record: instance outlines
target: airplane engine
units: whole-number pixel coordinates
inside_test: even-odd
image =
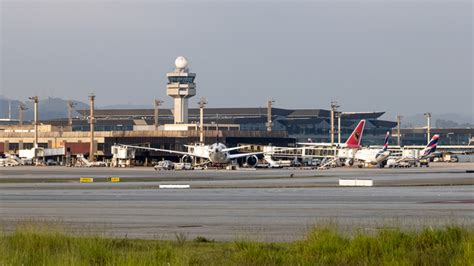
[[[251,167],[255,167],[257,165],[258,161],[258,157],[254,155],[250,156],[247,156],[245,160],[247,166]]]
[[[386,165],[390,168],[399,166],[398,165],[398,164],[396,160],[394,159],[388,159],[386,163]]]
[[[194,157],[189,155],[184,155],[182,158],[182,162],[185,163],[191,163],[191,165],[194,161]]]
[[[352,160],[354,159],[346,159],[345,164],[347,166],[353,166],[354,161]]]

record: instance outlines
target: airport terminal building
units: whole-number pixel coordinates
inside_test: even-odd
[[[288,109],[272,108],[272,129],[268,132],[267,125],[267,108],[206,108],[204,114],[204,121],[205,143],[214,143],[219,135],[219,141],[223,142],[230,146],[245,144],[285,146],[295,146],[297,142],[330,142],[330,111],[319,109],[292,110]],[[115,143],[145,145],[158,148],[184,150],[184,144],[199,143],[199,109],[189,109],[189,122],[185,124],[173,124],[173,110],[165,109],[160,110],[158,121],[160,125],[155,128],[154,109],[113,109],[111,110],[95,110],[95,131],[97,156],[110,156],[110,147]],[[72,125],[65,119],[42,121],[39,130],[39,147],[52,148],[65,147],[73,154],[88,154],[90,143],[89,135],[90,125],[88,119],[89,110],[78,110],[84,117],[72,120]],[[344,142],[360,119],[367,119],[363,140],[364,145],[381,144],[385,133],[396,126],[395,122],[387,121],[378,119],[384,112],[352,113],[341,115],[341,142]],[[34,129],[30,123],[19,127],[15,122],[0,124],[0,152],[15,152],[21,149],[28,149],[33,147]],[[335,122],[335,141],[337,144],[337,122]]]
[[[44,121],[38,121],[38,129],[36,135],[34,123],[21,125],[18,121],[0,121],[0,153],[17,153],[20,149],[32,149],[36,138],[38,147],[49,148],[63,148],[68,155],[83,154],[87,157],[92,149],[95,156],[106,158],[111,156],[111,147],[114,143],[137,145],[145,145],[151,147],[184,151],[186,144],[201,142],[209,144],[219,141],[231,147],[239,145],[255,145],[294,146],[299,142],[331,142],[331,111],[324,109],[292,109],[274,108],[269,101],[268,108],[243,108],[237,107],[215,108],[204,108],[205,101],[201,99],[199,108],[189,108],[188,99],[196,95],[195,74],[188,71],[186,58],[178,57],[175,62],[176,69],[167,73],[168,82],[166,86],[167,95],[173,99],[173,109],[158,109],[160,102],[155,100],[155,109],[105,109],[77,110],[79,117]],[[387,131],[395,132],[396,122],[379,119],[385,112],[338,112],[334,109],[334,143],[344,143],[361,118],[367,120],[362,140],[362,146],[381,145]],[[425,139],[419,136],[422,132],[402,131],[403,144],[413,144],[422,145],[426,143]],[[143,152],[137,156],[160,157],[166,154],[155,152]],[[448,131],[449,140],[456,141],[459,139]],[[472,138],[472,131],[470,128],[463,136],[467,134]],[[96,96],[90,95],[91,107]],[[91,133],[91,119],[94,126]],[[390,143],[397,143],[393,138]],[[442,135],[440,140],[444,142]]]
[[[289,138],[293,138],[297,142],[330,142],[330,111],[322,109],[291,109],[271,108],[272,131],[286,131]],[[268,113],[268,108],[205,108],[204,113],[204,123],[207,129],[211,130],[217,126],[223,129],[245,131],[267,131]],[[140,130],[152,130],[154,126],[154,109],[110,109],[108,110],[96,110],[95,115],[97,122],[95,126],[97,131],[123,130],[127,131]],[[341,142],[344,142],[361,119],[367,119],[363,140],[363,145],[376,145],[382,143],[385,133],[397,126],[396,122],[379,119],[385,112],[341,113]],[[89,131],[89,125],[86,119],[90,110],[78,110],[84,119],[75,120],[72,129],[74,131]],[[158,121],[160,125],[172,124],[174,117],[172,110],[168,109],[160,109]],[[194,125],[197,129],[199,122],[199,109],[189,109],[189,125]],[[335,120],[335,143],[337,141],[338,124]]]
[[[474,145],[474,128],[430,128],[431,135],[438,134],[440,137],[439,141],[439,145],[454,145],[459,146]],[[427,132],[426,128],[402,128],[400,132],[402,136],[402,145],[416,145],[425,144],[427,140]],[[396,129],[392,132],[396,135]]]

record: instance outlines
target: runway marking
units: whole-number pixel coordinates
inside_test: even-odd
[[[474,204],[474,199],[469,199],[465,200],[454,200],[436,201],[423,202],[421,203],[430,204]]]
[[[159,188],[162,189],[189,189],[190,187],[190,185],[180,185],[174,184],[170,184],[168,185],[159,185]]]
[[[80,179],[80,183],[90,183],[94,182],[94,179],[92,178],[85,177],[81,177]]]
[[[339,185],[342,186],[373,186],[373,180],[365,179],[339,179]]]

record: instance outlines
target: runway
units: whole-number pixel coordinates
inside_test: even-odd
[[[474,185],[473,174],[466,171],[474,168],[474,163],[467,163],[451,164],[441,163],[435,164],[428,168],[388,169],[368,169],[338,168],[327,170],[278,169],[236,170],[229,171],[223,170],[166,171],[155,171],[151,168],[77,168],[55,167],[25,167],[3,168],[0,172],[0,189],[24,187],[45,188],[154,188],[159,184],[191,184],[193,188],[269,188],[298,187],[327,187],[338,186],[338,179],[373,179],[375,186],[451,185]],[[86,177],[95,178],[96,184],[79,184],[79,178]],[[109,177],[118,177],[122,180],[120,184],[108,184],[104,181]]]
[[[404,228],[419,228],[425,226],[437,226],[454,223],[474,226],[474,197],[473,174],[464,170],[474,168],[470,165],[441,166],[428,169],[335,169],[321,172],[309,171],[282,170],[235,172],[196,172],[195,178],[192,172],[155,172],[149,169],[75,169],[70,170],[47,168],[29,172],[22,168],[1,173],[0,178],[37,179],[37,182],[16,183],[8,182],[0,184],[0,217],[4,230],[10,230],[19,221],[25,220],[42,221],[59,221],[73,232],[98,232],[121,237],[174,239],[176,233],[183,233],[191,239],[198,235],[218,240],[231,240],[242,237],[265,241],[287,241],[301,238],[311,225],[334,223],[346,231],[358,229],[373,230],[387,226],[400,226]],[[104,177],[110,175],[110,170],[115,174],[119,172],[135,181],[114,184],[104,183],[82,184],[68,181],[71,175],[100,174]],[[356,188],[336,187],[336,179],[363,176],[374,180],[375,187]],[[191,183],[191,189],[157,189],[157,185],[165,183]],[[46,172],[50,179],[61,175],[65,182],[42,183]],[[154,174],[157,180],[138,181]],[[445,186],[436,185],[450,180],[453,184]],[[294,174],[294,178],[288,178],[290,173]]]

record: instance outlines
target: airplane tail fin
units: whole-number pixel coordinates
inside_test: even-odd
[[[437,146],[439,138],[439,135],[437,134],[433,136],[430,141],[425,148],[425,149],[422,150],[421,155],[423,157],[425,157],[431,154],[436,151]]]
[[[387,131],[385,138],[383,147],[383,151],[386,151],[388,149],[388,145],[390,133],[390,131]]]
[[[359,147],[361,142],[362,135],[364,130],[366,120],[361,120],[356,127],[350,136],[347,140],[345,144],[349,147]]]

